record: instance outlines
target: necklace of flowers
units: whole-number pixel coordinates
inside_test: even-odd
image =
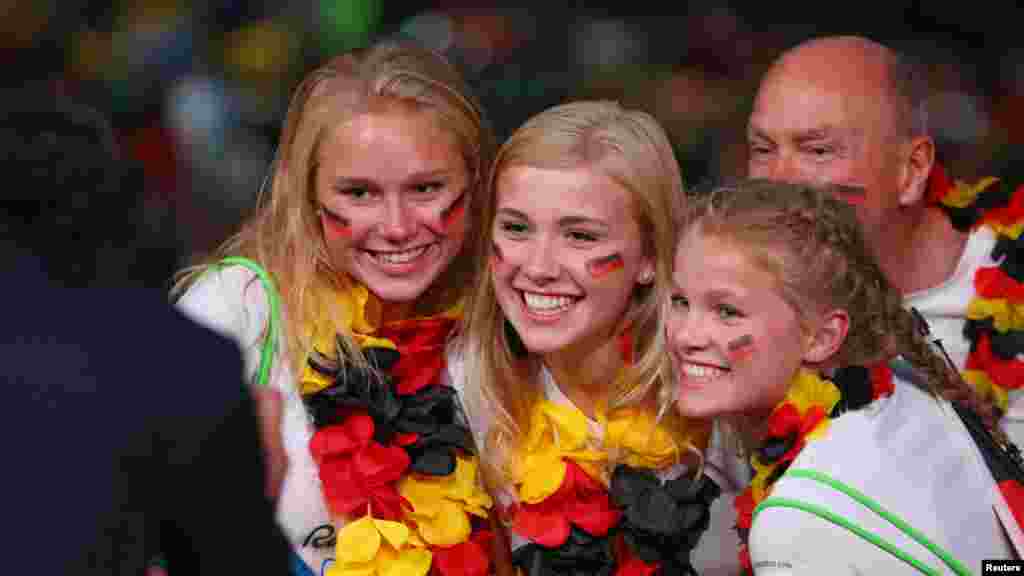
[[[965,233],[981,226],[991,228],[997,239],[990,258],[998,265],[978,268],[974,278],[975,297],[968,304],[964,335],[970,343],[970,350],[962,375],[976,390],[981,397],[989,400],[1004,412],[1007,408],[1007,390],[1024,387],[1024,364],[1017,356],[1024,351],[1024,245],[1020,236],[1024,226],[1024,187],[990,177],[971,184],[960,181],[951,182],[942,166],[936,163],[929,177],[928,200],[943,209],[955,229]]]
[[[430,573],[446,576],[487,576],[490,572],[490,532],[487,520],[492,503],[479,478],[473,440],[453,389],[442,383],[446,343],[462,310],[459,305],[439,315],[374,325],[366,316],[375,303],[364,286],[356,284],[336,295],[349,312],[352,334],[367,360],[366,368],[337,359],[344,358],[340,335],[314,335],[314,348],[301,378],[302,397],[315,428],[309,447],[318,467],[325,499],[333,517],[346,522],[337,534],[335,562],[325,572],[332,576],[374,575],[425,576]]]
[[[809,441],[823,437],[827,431],[830,421],[847,411],[858,409],[879,398],[890,395],[894,389],[891,369],[883,361],[869,369],[859,366],[850,366],[837,370],[831,380],[821,378],[809,370],[801,369],[791,384],[783,401],[772,410],[767,421],[765,437],[760,446],[751,456],[750,461],[755,473],[751,483],[734,501],[737,519],[736,526],[741,541],[739,556],[744,575],[753,574],[747,542],[755,507],[769,495],[775,482],[782,476]]]
[[[648,410],[637,408],[618,409],[608,416],[598,414],[598,423],[603,433],[600,441],[592,437],[586,416],[574,406],[539,399],[534,403],[528,427],[510,472],[517,503],[502,511],[502,518],[512,531],[529,542],[514,551],[513,562],[525,576],[550,576],[576,574],[647,576],[655,574],[694,574],[689,554],[708,525],[710,503],[720,494],[717,486],[705,477],[694,480],[686,476],[663,482],[654,474],[679,462],[686,445],[701,446],[706,442],[706,430],[695,428],[682,435],[660,424]],[[619,463],[609,475],[607,467],[613,453]]]

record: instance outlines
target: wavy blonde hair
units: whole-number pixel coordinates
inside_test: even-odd
[[[415,305],[418,313],[434,312],[462,294],[460,287],[471,281],[478,258],[473,252],[483,229],[476,225],[481,219],[472,215],[482,207],[477,201],[496,146],[492,129],[481,107],[460,73],[440,55],[408,42],[390,40],[340,55],[308,74],[293,93],[270,174],[261,191],[255,212],[243,225],[240,231],[197,265],[179,271],[171,296],[176,299],[204,272],[225,256],[244,256],[259,262],[274,278],[284,309],[284,339],[293,370],[300,370],[312,346],[311,325],[317,334],[326,329],[339,333],[343,354],[354,363],[365,366],[365,360],[351,336],[342,308],[328,295],[352,282],[344,270],[335,270],[330,262],[316,210],[315,179],[321,145],[338,126],[383,104],[397,104],[438,116],[441,125],[455,134],[470,173],[466,241],[460,254]]]
[[[601,172],[629,191],[634,217],[642,233],[643,250],[655,263],[654,285],[636,285],[633,299],[619,327],[631,326],[636,360],[613,384],[608,403],[609,411],[631,405],[646,405],[681,431],[686,425],[667,408],[672,394],[668,388],[664,333],[658,295],[669,289],[674,217],[680,216],[685,197],[681,175],[668,138],[658,123],[647,113],[624,109],[614,102],[592,101],[564,104],[545,111],[527,121],[500,148],[488,179],[481,226],[485,231],[476,250],[489,261],[493,253],[491,231],[496,217],[497,185],[500,174],[514,166],[567,170],[583,167]],[[501,483],[508,478],[509,465],[534,403],[541,396],[539,359],[517,357],[489,274],[481,274],[470,292],[466,314],[466,337],[461,341],[466,381],[466,407],[476,420],[489,422],[482,457],[491,482]]]

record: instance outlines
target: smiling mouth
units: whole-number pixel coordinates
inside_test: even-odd
[[[381,265],[397,265],[406,264],[414,261],[424,255],[435,244],[428,244],[417,248],[401,251],[385,251],[363,250],[372,260]]]
[[[558,295],[548,295],[524,291],[521,290],[522,300],[528,312],[540,316],[556,316],[565,312],[571,308],[578,299],[577,297]]]
[[[689,379],[699,382],[708,382],[714,380],[723,376],[732,371],[730,369],[689,362],[681,362],[681,372]]]

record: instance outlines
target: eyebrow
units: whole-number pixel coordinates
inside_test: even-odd
[[[789,133],[795,140],[804,141],[822,139],[842,134],[845,131],[830,124]],[[774,140],[768,133],[755,125],[748,125],[748,137],[769,140]]]
[[[559,219],[559,225],[563,227],[573,226],[582,224],[587,225],[592,225],[604,228],[609,228],[608,224],[601,220],[584,216],[575,215],[571,216],[566,216]],[[497,213],[526,220],[530,219],[528,215],[518,210],[511,208],[499,208]]]
[[[446,168],[419,172],[411,174],[402,180],[403,184],[414,182],[421,182],[429,180],[450,177],[456,174],[454,170]],[[355,186],[370,188],[375,188],[379,186],[377,182],[370,178],[338,176],[334,181],[334,187],[341,188]]]

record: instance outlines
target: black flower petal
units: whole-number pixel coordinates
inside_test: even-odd
[[[615,569],[615,561],[610,537],[597,538],[574,526],[566,542],[556,548],[548,548],[532,542],[515,550],[512,559],[513,565],[521,568],[525,576],[613,576]]]

